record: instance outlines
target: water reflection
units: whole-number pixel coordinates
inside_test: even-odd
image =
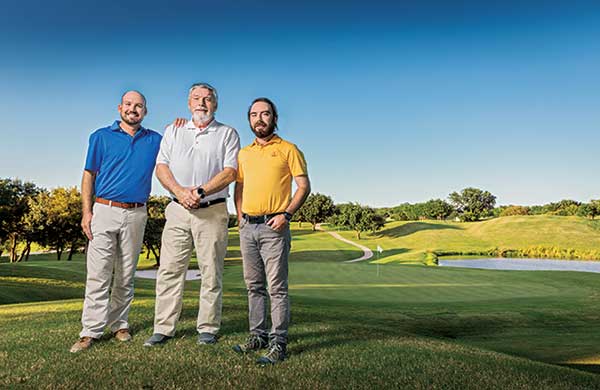
[[[472,258],[468,259],[444,260],[439,260],[439,266],[487,269],[510,270],[534,270],[538,271],[543,270],[570,271],[591,272],[600,273],[600,261],[558,260],[543,259],[503,258],[483,258],[475,259]]]

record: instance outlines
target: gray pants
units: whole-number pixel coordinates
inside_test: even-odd
[[[79,337],[87,337],[98,338],[102,336],[105,327],[109,326],[112,332],[129,327],[128,320],[128,315],[134,295],[134,276],[142,244],[147,216],[146,207],[126,209],[95,203],[93,207],[93,215],[91,223],[91,231],[94,239],[89,241],[86,260],[87,272],[84,306],[82,316],[82,330]],[[109,292],[112,282],[112,292]]]
[[[267,297],[270,297],[272,326],[268,337],[273,341],[286,344],[290,317],[290,309],[288,293],[288,258],[291,245],[291,236],[288,228],[281,232],[276,232],[265,224],[251,224],[243,220],[240,226],[240,245],[243,261],[244,278],[248,293],[250,333],[263,337],[267,337]]]

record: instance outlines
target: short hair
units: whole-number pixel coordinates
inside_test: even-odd
[[[260,97],[253,100],[248,109],[247,116],[249,120],[250,117],[251,109],[254,104],[258,102],[263,102],[269,104],[270,106],[276,121],[275,122],[276,127],[277,129],[277,125],[278,113],[277,108],[273,101],[272,101],[268,98],[264,97]]]
[[[121,97],[121,103],[123,103],[123,99],[126,94],[130,92],[134,92],[140,95],[144,102],[144,106],[147,106],[147,102],[146,98],[142,93],[137,90],[128,90],[124,92]]]
[[[194,83],[189,89],[188,95],[188,99],[194,89],[199,88],[204,88],[210,91],[213,96],[214,96],[215,100],[215,101],[218,105],[218,94],[216,88],[207,83],[201,82],[197,83]]]

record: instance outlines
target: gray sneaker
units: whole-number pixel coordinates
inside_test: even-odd
[[[205,332],[198,334],[198,336],[197,343],[201,345],[209,345],[216,344],[217,342],[217,336],[213,334]]]
[[[235,352],[244,354],[249,352],[256,351],[267,348],[269,344],[267,338],[263,337],[253,334],[252,334],[247,337],[246,343],[236,345],[232,347]]]
[[[286,345],[282,343],[272,342],[269,347],[269,351],[261,357],[257,359],[256,363],[262,366],[271,365],[284,361],[286,358]]]
[[[155,333],[148,339],[144,342],[143,346],[148,347],[152,347],[163,344],[172,338],[172,337],[164,335],[159,333]]]

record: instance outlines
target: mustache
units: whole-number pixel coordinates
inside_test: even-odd
[[[266,123],[262,122],[264,121],[258,120],[255,124],[254,126],[257,127],[259,125],[265,126],[265,127],[267,126]]]

